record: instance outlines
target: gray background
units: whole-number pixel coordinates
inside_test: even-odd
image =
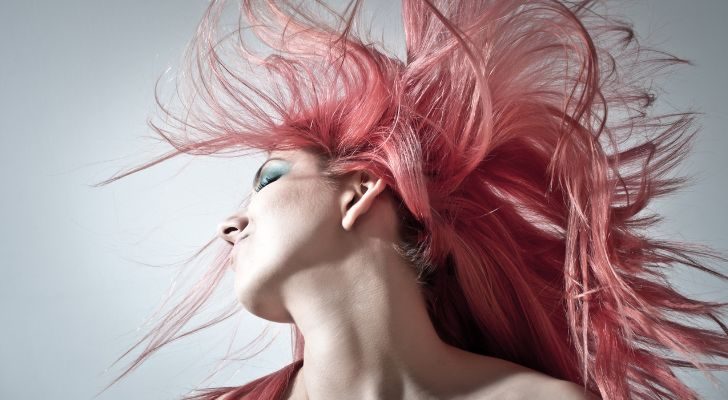
[[[0,256],[3,278],[0,282],[0,360],[0,399],[89,399],[117,374],[130,358],[105,373],[105,369],[146,331],[143,321],[157,306],[177,273],[174,264],[190,256],[213,235],[218,222],[235,208],[247,191],[259,158],[174,160],[100,189],[87,186],[111,175],[117,169],[135,165],[167,149],[141,137],[152,135],[145,122],[153,113],[153,84],[168,66],[176,70],[183,50],[205,8],[207,1],[4,1],[0,13],[0,112],[2,197],[0,201]],[[678,69],[660,83],[665,90],[658,99],[662,111],[692,107],[705,112],[703,130],[692,155],[678,172],[698,175],[694,184],[671,198],[653,204],[651,208],[667,216],[656,235],[700,242],[727,250],[725,203],[728,139],[723,131],[727,121],[728,81],[725,75],[728,1],[681,1],[649,0],[625,6],[642,38],[697,65]],[[271,326],[272,347],[248,363],[236,362],[203,386],[240,384],[279,368],[291,360],[287,327],[241,313],[240,318],[168,346],[99,398],[104,399],[175,399],[202,382],[225,351],[229,335],[239,327],[234,346],[250,342],[266,326]],[[699,298],[727,301],[726,285],[700,274],[676,274],[677,287]],[[728,373],[717,374],[725,388],[720,391],[711,387],[701,374],[681,374],[707,399],[728,398]],[[211,310],[218,311],[233,295],[230,274]],[[377,15],[397,23],[398,9],[389,5]],[[398,29],[386,29],[387,40],[396,42]],[[172,265],[158,268],[145,265]]]

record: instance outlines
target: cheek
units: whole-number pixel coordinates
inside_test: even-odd
[[[277,293],[279,287],[285,280],[297,271],[332,261],[332,255],[341,251],[341,227],[334,197],[328,192],[317,192],[315,189],[291,185],[284,190],[278,190],[273,194],[250,206],[250,214],[253,219],[251,229],[252,234],[244,240],[236,256],[235,290],[240,302],[250,308],[261,307],[273,293]]]
[[[279,188],[251,206],[250,212],[254,219],[252,229],[253,234],[248,238],[244,248],[245,255],[241,254],[241,264],[254,264],[255,269],[301,268],[324,257],[331,246],[334,246],[340,226],[335,200],[331,193],[324,191],[308,183],[296,182]]]
[[[297,206],[292,208],[290,217],[291,225],[291,242],[297,244],[297,255],[304,264],[308,263],[313,264],[319,263],[323,259],[329,259],[333,250],[340,246],[341,238],[341,218],[336,199],[330,191],[315,187],[311,187],[301,191],[297,201]]]
[[[330,247],[336,245],[340,226],[335,198],[331,192],[314,185],[303,184],[292,186],[278,197],[271,205],[270,209],[266,210],[267,220],[271,221],[270,227],[265,227],[268,233],[266,237],[270,237],[277,248],[288,261],[302,267],[315,262],[326,256]]]

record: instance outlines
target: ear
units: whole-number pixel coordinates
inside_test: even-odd
[[[342,227],[346,230],[351,230],[356,220],[362,215],[367,212],[376,198],[387,186],[382,179],[375,176],[367,171],[357,171],[343,187],[344,192],[342,198],[341,206],[342,216]]]

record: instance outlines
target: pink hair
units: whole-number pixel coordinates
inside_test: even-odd
[[[219,42],[217,27],[225,1],[212,1],[191,44],[189,58],[193,93],[180,115],[158,104],[168,117],[165,128],[150,124],[175,150],[100,183],[104,185],[183,153],[195,155],[245,154],[246,150],[306,149],[319,154],[332,178],[366,167],[381,177],[401,202],[402,253],[418,271],[432,321],[443,341],[465,350],[509,360],[558,378],[575,382],[606,399],[696,399],[698,395],[675,376],[670,367],[727,370],[728,365],[700,362],[698,356],[728,357],[728,329],[722,321],[725,304],[688,298],[672,288],[665,272],[681,264],[728,280],[727,276],[704,265],[696,257],[728,261],[714,250],[695,244],[654,239],[639,231],[660,222],[656,214],[640,215],[651,200],[678,190],[689,178],[667,175],[689,152],[695,133],[693,112],[648,116],[656,96],[643,86],[666,67],[690,62],[638,44],[630,24],[596,12],[596,1],[460,1],[402,0],[407,60],[400,60],[351,33],[361,1],[354,2],[342,16],[327,8],[327,19],[287,3],[242,1],[239,15],[251,24],[231,32],[230,64],[223,59],[227,34]],[[135,346],[152,336],[146,349],[112,385],[163,345],[231,316],[222,316],[185,334],[177,334],[204,303],[227,270],[229,248],[225,248],[198,286]],[[187,399],[281,398],[288,389],[294,373],[302,364],[304,338],[293,324],[294,355],[292,364],[240,387],[209,388]],[[246,28],[272,50],[267,56],[252,50],[242,36]],[[708,317],[723,331],[714,331],[678,322],[689,317]]]

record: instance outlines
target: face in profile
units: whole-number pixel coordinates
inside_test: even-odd
[[[336,259],[344,254],[346,249],[342,235],[342,214],[339,197],[334,189],[326,184],[319,168],[316,155],[300,150],[272,152],[255,177],[249,206],[236,212],[220,225],[219,235],[234,246],[231,255],[231,266],[234,271],[234,285],[237,298],[248,311],[264,319],[279,322],[290,322],[290,316],[283,306],[283,295],[294,286],[297,275],[315,273],[316,268],[325,268],[336,263]]]

